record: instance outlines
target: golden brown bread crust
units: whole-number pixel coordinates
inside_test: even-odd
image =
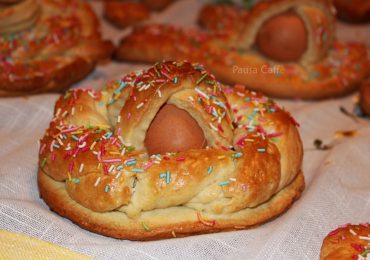
[[[16,34],[5,35],[0,38],[0,96],[12,96],[64,90],[72,84],[86,76],[95,66],[98,61],[109,57],[113,49],[112,42],[103,41],[98,30],[99,26],[98,21],[89,4],[84,1],[63,0],[58,2],[47,0],[41,0],[41,15],[37,22],[32,29]]]
[[[53,211],[60,215],[69,219],[84,229],[107,236],[121,239],[140,240],[155,240],[169,238],[182,237],[193,235],[225,231],[240,230],[259,225],[276,217],[285,212],[291,206],[293,202],[299,198],[304,188],[304,181],[303,174],[299,174],[294,181],[273,197],[266,203],[260,206],[245,211],[243,217],[239,219],[221,220],[215,222],[207,221],[214,218],[203,213],[199,216],[196,211],[189,210],[184,212],[185,214],[176,214],[174,217],[171,209],[158,210],[158,215],[154,216],[155,218],[144,213],[139,219],[132,221],[127,218],[125,214],[119,211],[115,211],[106,213],[98,213],[88,209],[71,200],[64,187],[63,183],[57,182],[39,170],[38,179],[38,183],[40,196]],[[160,224],[165,219],[164,224]]]
[[[166,59],[186,59],[202,63],[222,81],[230,84],[239,83],[247,85],[251,89],[264,92],[269,95],[288,98],[321,99],[345,95],[358,87],[360,83],[370,72],[366,47],[360,44],[333,42],[334,21],[333,17],[324,1],[303,1],[275,0],[268,3],[256,5],[250,12],[246,19],[245,27],[241,29],[242,33],[219,31],[208,32],[187,31],[164,25],[150,25],[137,28],[129,35],[122,40],[115,54],[118,60],[149,62]],[[308,49],[299,62],[279,63],[271,60],[261,55],[252,47],[255,36],[263,22],[271,16],[292,8],[304,19],[309,35]]]
[[[116,26],[120,28],[124,28],[128,26],[136,24],[145,20],[149,18],[151,11],[158,11],[162,10],[175,1],[173,0],[158,0],[154,1],[150,0],[137,1],[127,0],[113,0],[109,1],[105,1],[104,6],[104,15],[109,22]]]
[[[149,18],[150,14],[149,8],[145,5],[141,3],[136,2],[114,1],[106,1],[104,5],[104,15],[109,22],[116,26],[120,28],[124,28],[131,25],[138,23]]]
[[[103,216],[120,215],[123,222],[118,224],[122,232],[120,236],[109,231],[108,235],[137,239],[154,239],[169,235],[171,230],[180,231],[182,235],[203,232],[204,228],[196,228],[203,225],[210,226],[207,232],[228,229],[233,225],[253,225],[279,214],[291,204],[304,188],[303,174],[300,174],[303,155],[302,144],[296,127],[297,123],[272,101],[261,95],[247,90],[242,86],[237,86],[233,89],[219,84],[214,77],[197,64],[185,62],[160,62],[148,70],[130,74],[118,81],[114,81],[101,91],[79,89],[70,91],[56,102],[53,120],[40,143],[39,162],[40,193],[52,209],[88,228],[72,212],[66,213],[65,205],[55,205],[50,189],[43,187],[50,176],[52,182],[64,189],[69,198],[84,207]],[[185,110],[196,120],[203,132],[209,147],[182,152],[148,156],[144,143],[147,129],[161,107],[167,103]],[[151,227],[153,234],[131,235],[126,225],[141,226],[142,222]],[[277,202],[270,202],[293,182],[293,188]],[[256,210],[257,217],[253,218],[255,208],[269,209],[260,216]],[[162,222],[166,214],[172,214],[170,222]],[[190,223],[191,228],[185,230],[183,223]],[[198,216],[207,216],[208,221]],[[170,231],[167,223],[172,223]]]
[[[362,259],[367,260],[370,256],[370,249],[369,245],[370,237],[370,227],[369,223],[366,223],[357,225],[346,224],[330,232],[325,238],[322,245],[320,259],[323,260],[333,260]]]
[[[360,105],[362,109],[362,110],[366,115],[370,115],[370,78],[362,83],[360,90]]]

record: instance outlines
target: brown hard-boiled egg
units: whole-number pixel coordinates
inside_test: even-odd
[[[261,53],[270,58],[279,61],[287,62],[292,61],[298,61],[307,49],[308,39],[307,32],[303,20],[296,14],[292,12],[287,12],[282,14],[274,16],[266,21],[265,22],[260,29],[257,36],[256,43],[257,47]]]
[[[145,146],[149,154],[163,154],[169,152],[177,152],[186,151],[192,149],[197,149],[204,148],[207,144],[204,134],[202,130],[196,121],[187,111],[178,108],[174,105],[169,104],[165,104],[159,111],[151,123],[146,133],[146,137],[144,141]]]

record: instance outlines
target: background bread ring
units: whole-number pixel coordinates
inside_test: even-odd
[[[134,2],[114,1],[106,1],[104,5],[104,15],[107,19],[110,22],[114,25],[120,28],[124,28],[142,21],[148,19],[150,15],[150,11],[147,6],[141,3]]]
[[[332,231],[327,235],[323,241],[321,249],[320,260],[355,259],[369,259],[370,253],[366,248],[368,244],[370,235],[370,223],[365,223],[357,225],[347,224],[343,225]],[[364,258],[360,258],[360,256]]]
[[[12,33],[24,30],[29,28],[33,26],[36,22],[41,13],[41,9],[39,4],[37,0],[25,0],[25,1],[9,6],[5,7],[1,7],[0,18],[0,33]]]
[[[58,92],[66,89],[74,83],[84,78],[97,64],[98,60],[104,60],[110,57],[113,50],[113,44],[109,41],[104,41],[101,36],[99,22],[94,12],[87,1],[79,0],[65,0],[61,1],[37,0],[41,7],[40,16],[32,27],[20,33],[5,34],[0,45],[0,52],[6,62],[0,62],[0,96],[17,96],[34,94],[44,92]],[[23,23],[11,25],[17,30],[23,27]],[[15,42],[20,44],[13,44]]]
[[[331,7],[327,1],[304,0],[300,1],[290,0],[273,0],[260,2],[251,9],[243,22],[244,27],[236,33],[232,31],[211,32],[197,31],[163,25],[146,25],[136,28],[122,39],[115,53],[117,59],[123,61],[155,62],[159,60],[180,60],[185,59],[205,64],[220,81],[229,84],[241,83],[256,91],[261,91],[271,96],[289,98],[320,99],[342,96],[354,91],[369,73],[366,56],[366,45],[359,43],[346,43],[334,41],[335,34],[334,28],[335,22]],[[259,29],[265,21],[274,16],[292,10],[305,22],[308,38],[308,48],[298,62],[275,62],[256,51],[255,40]],[[241,19],[238,15],[235,23],[240,23]]]

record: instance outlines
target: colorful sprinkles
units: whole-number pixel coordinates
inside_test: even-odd
[[[222,86],[216,82],[212,75],[204,71],[203,67],[199,65],[194,65],[166,62],[168,63],[157,63],[155,67],[146,71],[140,71],[129,75],[118,81],[110,83],[105,90],[98,92],[91,90],[80,89],[68,91],[61,101],[63,105],[57,108],[51,126],[44,138],[40,143],[39,155],[41,160],[40,167],[44,168],[50,155],[50,165],[59,160],[68,161],[65,171],[70,183],[81,186],[85,183],[85,176],[93,172],[97,174],[91,185],[107,194],[116,193],[115,184],[130,185],[130,191],[135,192],[136,182],[142,180],[137,176],[149,176],[152,171],[160,174],[155,176],[159,191],[171,185],[178,186],[184,176],[192,175],[188,165],[199,160],[184,153],[172,153],[150,156],[132,146],[124,136],[125,132],[121,124],[135,119],[138,111],[117,115],[117,127],[101,124],[94,125],[90,123],[84,126],[76,126],[68,123],[70,118],[75,116],[85,108],[79,104],[79,100],[82,95],[87,96],[94,102],[100,106],[113,105],[121,96],[126,96],[136,109],[144,111],[150,102],[142,98],[140,93],[155,88],[152,93],[154,98],[162,99],[165,94],[165,84],[182,84],[185,75],[195,83],[194,93],[187,99],[189,104],[201,107],[210,120],[209,127],[213,134],[223,140],[227,132],[236,130],[243,132],[235,145],[216,143],[205,150],[213,149],[218,152],[211,156],[218,161],[209,163],[208,167],[200,169],[204,177],[212,179],[219,178],[220,165],[231,163],[234,164],[244,157],[243,148],[251,144],[260,153],[266,152],[266,148],[262,147],[270,138],[275,138],[277,142],[284,137],[283,133],[265,130],[273,128],[268,118],[270,114],[282,111],[274,103],[254,92],[241,91]],[[245,192],[249,191],[245,184],[241,184],[237,178],[228,176],[222,181],[217,181],[216,185],[222,187],[230,185],[230,193],[234,183]],[[199,211],[197,217],[198,221],[204,225],[211,226],[217,224],[215,220],[205,220]],[[231,96],[231,101],[225,100],[222,91]],[[143,221],[142,225],[145,231],[150,231],[149,226]],[[64,107],[74,107],[74,112],[70,113]],[[180,167],[172,167],[174,163]],[[92,165],[87,161],[94,161]]]
[[[230,180],[226,180],[226,181],[221,182],[220,181],[219,186],[223,187],[221,186],[225,186],[229,184],[230,184]]]
[[[146,223],[142,222],[142,225],[145,231],[150,231],[150,228]]]
[[[363,224],[355,225],[345,224],[334,230],[330,232],[325,240],[329,240],[323,243],[330,243],[335,251],[336,247],[341,248],[349,247],[354,250],[354,254],[352,255],[352,259],[361,260],[366,260],[370,258],[370,223],[361,223]],[[346,232],[348,229],[348,233]]]
[[[161,179],[165,179],[166,183],[166,184],[170,184],[171,179],[171,175],[170,171],[167,170],[165,173],[161,173],[160,176]]]

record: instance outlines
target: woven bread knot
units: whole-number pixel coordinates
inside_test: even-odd
[[[52,122],[41,142],[40,153],[40,170],[58,182],[65,183],[65,188],[70,197],[78,203],[95,212],[121,212],[129,219],[138,220],[143,213],[156,212],[163,209],[172,210],[178,209],[205,214],[238,214],[239,211],[255,207],[267,201],[278,192],[292,182],[300,171],[302,156],[302,147],[296,127],[296,122],[287,113],[266,97],[236,85],[234,89],[222,85],[200,65],[187,62],[164,62],[156,64],[148,70],[132,73],[98,91],[83,89],[70,90],[57,101]],[[207,141],[207,147],[185,151],[151,155],[147,153],[144,140],[147,131],[156,115],[165,104],[171,104],[188,112],[196,121],[202,130]]]

